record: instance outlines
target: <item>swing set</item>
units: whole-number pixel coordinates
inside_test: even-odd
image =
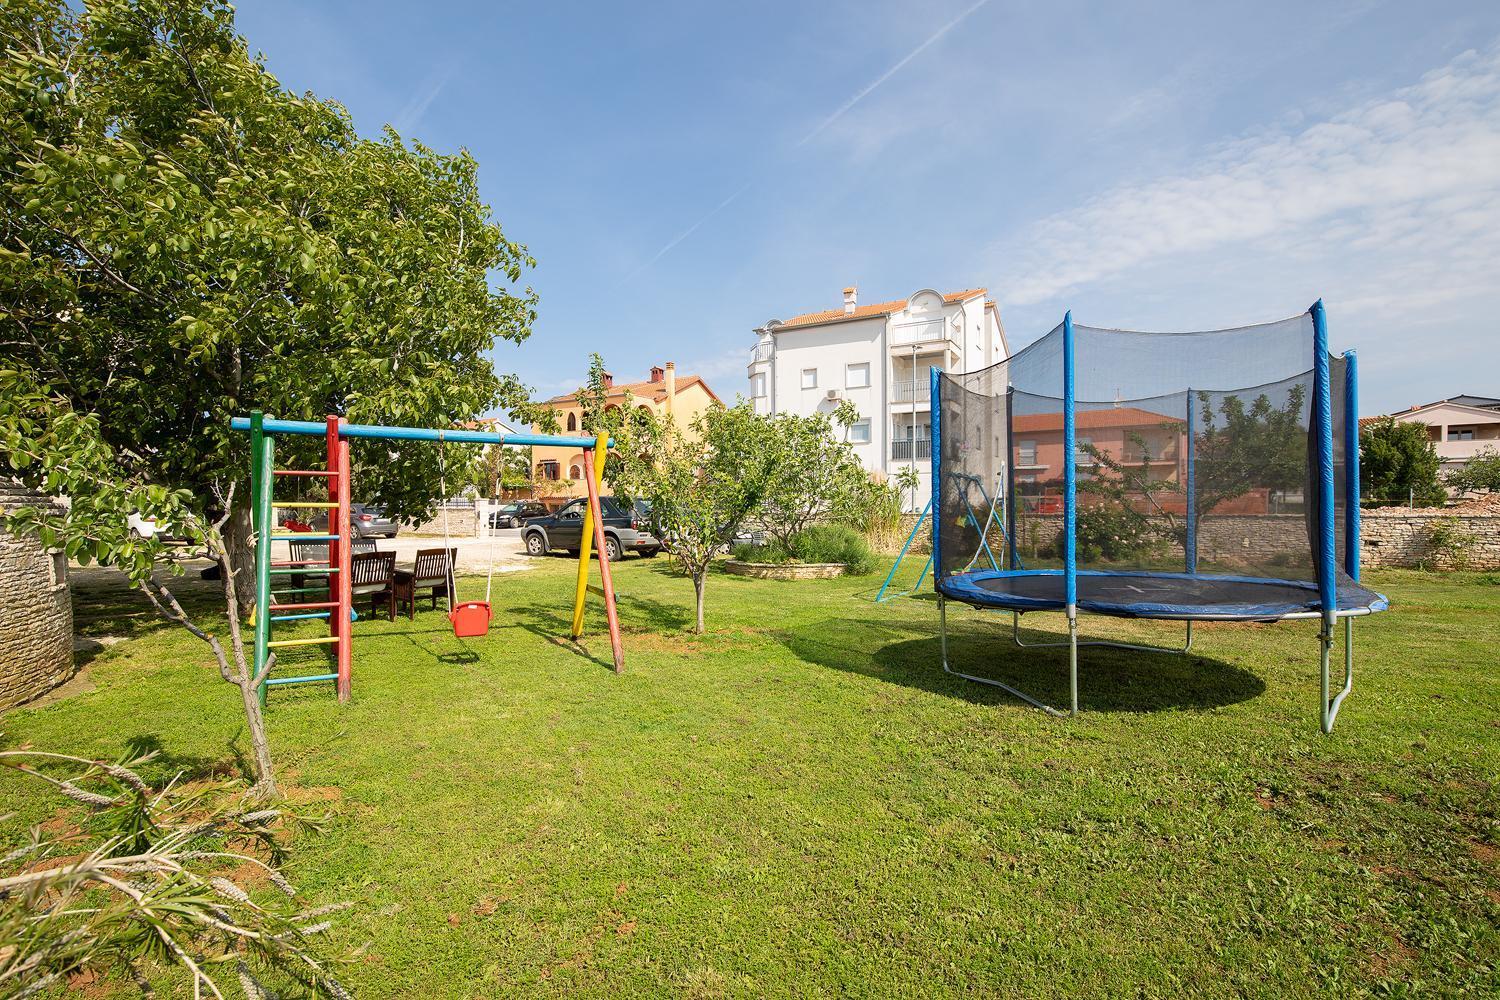
[[[446,443],[567,447],[583,450],[588,501],[580,550],[571,638],[582,638],[585,595],[594,592],[604,600],[615,672],[622,673],[624,664],[615,598],[608,559],[600,559],[601,588],[588,584],[591,547],[605,551],[599,498],[609,443],[607,436],[587,437],[350,424],[340,417],[330,415],[324,422],[277,420],[254,410],[249,417],[233,417],[230,428],[250,433],[252,514],[255,532],[254,676],[263,678],[258,693],[263,704],[269,687],[333,681],[339,701],[348,701],[352,687],[353,599],[349,443],[352,438],[438,442],[439,457],[445,553],[451,553],[446,505]],[[447,565],[448,618],[456,638],[473,638],[487,635],[492,617],[491,588],[494,564],[494,538],[491,533],[485,600],[455,602],[455,566]],[[265,666],[278,649],[317,645],[334,647],[334,672],[282,677],[271,677]],[[274,465],[275,442],[278,436],[322,436],[327,442],[327,466],[323,469],[277,469]],[[280,509],[314,509],[328,512],[326,532],[277,532],[275,512]],[[326,481],[327,501],[275,501],[274,486],[280,478]],[[273,541],[325,543],[327,558],[273,560]],[[327,636],[272,639],[273,624],[326,619],[330,628]],[[295,586],[278,586],[279,577],[301,578]]]
[[[1006,546],[1013,568],[1022,568],[1014,539],[1005,526],[1008,513],[1002,505],[1006,503],[1005,474],[1003,470],[998,477],[993,496],[987,493],[982,480],[976,475],[954,472],[948,473],[965,512],[958,517],[961,524],[977,531],[978,545],[963,571],[968,572],[978,561],[981,553],[987,556],[992,569],[999,571],[1000,565],[988,543],[991,529],[997,529]],[[931,512],[932,502],[929,498],[874,600],[877,604],[917,594],[932,566],[932,555],[928,555],[915,584],[910,589],[887,593],[902,562]],[[978,510],[986,511],[983,520],[978,516],[971,496],[975,490],[979,495]]]

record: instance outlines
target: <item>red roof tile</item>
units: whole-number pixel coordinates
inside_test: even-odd
[[[889,315],[906,307],[908,299],[902,299],[860,306],[851,312],[846,312],[841,308],[798,315],[780,323],[781,328],[803,327]],[[986,293],[985,288],[975,288],[943,295],[945,303],[961,302]]]

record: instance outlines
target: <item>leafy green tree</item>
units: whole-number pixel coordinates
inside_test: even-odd
[[[832,520],[862,521],[875,486],[848,442],[835,437],[828,414],[818,413],[807,416],[780,414],[762,418],[765,428],[761,434],[772,475],[757,513],[766,530],[786,547],[792,536],[812,524]],[[847,411],[839,416],[852,424]]]
[[[1399,503],[1411,502],[1418,506],[1441,505],[1447,494],[1438,480],[1440,460],[1428,436],[1428,429],[1424,424],[1396,421],[1390,417],[1381,417],[1360,430],[1360,461],[1361,495],[1370,499]]]
[[[1449,488],[1459,493],[1487,493],[1500,492],[1500,451],[1488,446],[1475,453],[1462,468],[1449,473],[1444,481]]]
[[[248,472],[248,442],[227,428],[229,417],[257,408],[284,418],[317,419],[334,412],[355,421],[447,426],[496,407],[526,411],[526,392],[514,377],[497,375],[486,355],[498,338],[519,343],[529,335],[536,297],[519,283],[532,261],[523,247],[506,238],[478,194],[475,160],[466,153],[445,156],[387,130],[380,139],[361,139],[341,105],[284,90],[234,31],[232,7],[217,0],[9,0],[0,10],[0,292],[0,348],[12,369],[77,414],[94,416],[102,441],[131,480],[185,492],[200,518],[218,519],[216,505],[232,498],[223,536],[239,567],[249,566],[249,490],[229,488]],[[355,496],[408,517],[427,508],[438,484],[436,447],[382,450],[362,465]],[[282,441],[283,464],[316,461],[316,440]],[[242,601],[254,584],[244,573]]]
[[[618,464],[616,488],[626,496],[650,502],[655,530],[694,586],[696,632],[703,633],[706,577],[713,558],[727,549],[745,521],[761,502],[778,458],[770,440],[775,428],[770,421],[756,416],[747,403],[728,408],[712,407],[697,416],[688,435],[681,432],[673,422],[641,414],[621,431],[620,450],[631,459]]]

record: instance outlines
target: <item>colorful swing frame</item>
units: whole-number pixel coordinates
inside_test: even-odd
[[[506,434],[490,431],[351,424],[332,414],[323,422],[279,420],[255,411],[250,416],[231,418],[230,427],[250,434],[252,515],[255,529],[254,675],[263,704],[269,687],[333,681],[339,701],[348,701],[352,690],[352,633],[350,473],[349,446],[350,439],[409,440],[497,445],[550,446],[580,449],[584,455],[589,506],[581,548],[571,638],[582,638],[584,603],[588,591],[601,595],[605,603],[615,673],[623,672],[624,662],[614,591],[607,560],[601,559],[601,588],[587,584],[591,544],[604,552],[599,496],[609,445],[609,438],[534,434]],[[287,677],[272,677],[273,655],[277,649],[312,645],[333,646],[333,672]],[[275,469],[275,442],[278,436],[312,436],[326,439],[328,454],[326,469]],[[276,533],[274,514],[276,508],[318,508],[328,512],[328,530],[321,533]],[[271,544],[278,540],[321,541],[328,543],[328,558],[315,566],[273,562]],[[487,634],[492,611],[488,600],[452,606],[448,615],[457,637],[475,637]],[[273,489],[277,478],[323,479],[329,488],[327,501],[275,502]],[[279,621],[299,621],[314,617],[328,620],[329,635],[273,640],[272,625]],[[273,595],[273,578],[295,574],[324,580],[320,584],[276,591],[295,598],[288,602]]]

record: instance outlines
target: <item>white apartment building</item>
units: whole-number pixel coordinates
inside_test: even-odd
[[[931,289],[921,289],[902,299],[860,306],[855,287],[844,289],[844,307],[771,321],[755,331],[757,341],[748,366],[751,399],[757,413],[831,413],[843,398],[853,402],[862,417],[849,433],[856,452],[869,470],[891,477],[903,466],[914,465],[921,479],[914,506],[920,510],[930,494],[930,367],[948,371],[974,371],[1005,359],[1009,352],[998,308],[982,288],[944,294]]]

